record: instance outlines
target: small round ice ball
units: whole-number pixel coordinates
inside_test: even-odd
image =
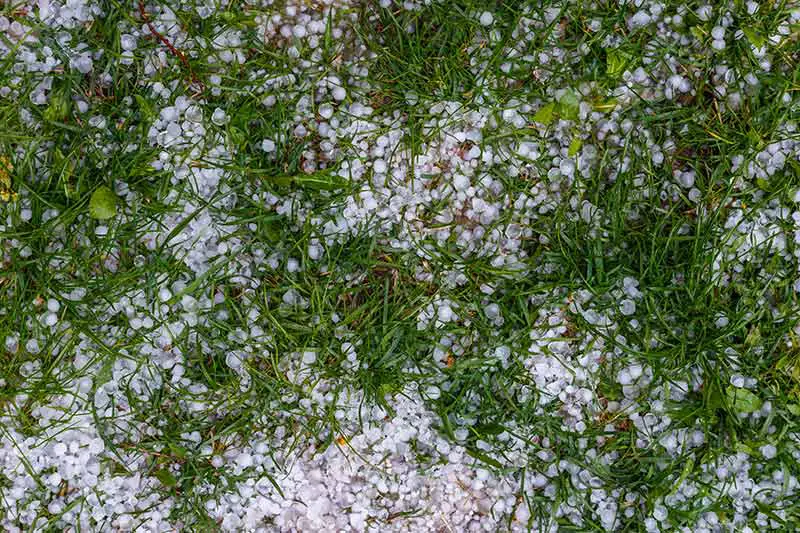
[[[228,117],[224,110],[220,108],[216,108],[213,113],[211,119],[212,123],[218,126],[224,126],[228,121]]]
[[[332,105],[328,103],[324,103],[319,106],[318,111],[319,115],[323,118],[327,120],[331,118],[334,113],[334,109]]]
[[[634,301],[630,299],[626,299],[621,301],[620,306],[620,310],[623,315],[629,316],[634,313],[636,309],[636,305]]]
[[[92,71],[93,67],[93,62],[91,56],[87,54],[83,54],[73,59],[70,62],[71,66],[76,69],[83,74],[86,74]]]
[[[46,314],[44,321],[45,325],[51,327],[56,325],[58,321],[58,316],[54,313],[51,312]]]
[[[120,36],[121,46],[123,50],[131,51],[136,49],[137,45],[136,37],[132,35],[128,34],[123,34]]]
[[[275,142],[269,139],[263,139],[262,142],[261,147],[263,151],[267,153],[271,153],[275,151],[276,147],[276,146]]]
[[[440,320],[444,322],[449,322],[453,318],[453,314],[452,310],[449,306],[445,305],[438,309],[437,313]]]
[[[373,165],[373,169],[376,173],[381,174],[385,173],[387,169],[387,165],[385,161],[381,159],[378,159],[374,161]]]

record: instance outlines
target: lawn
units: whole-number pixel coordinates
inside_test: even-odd
[[[0,0],[0,530],[15,532],[197,531],[312,532],[790,532],[800,528],[800,2],[792,0],[705,2],[582,0]]]

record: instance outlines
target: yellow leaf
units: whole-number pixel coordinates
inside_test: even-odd
[[[13,171],[13,166],[10,161],[6,156],[0,156],[0,199],[7,202],[15,200],[17,197],[17,193],[13,191],[12,186],[11,172]]]

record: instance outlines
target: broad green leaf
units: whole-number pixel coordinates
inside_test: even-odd
[[[553,122],[556,105],[555,103],[549,103],[539,109],[534,115],[533,120],[544,125],[548,125]]]
[[[116,213],[116,209],[117,197],[112,190],[105,186],[100,186],[95,190],[90,199],[89,206],[89,215],[93,218],[102,220],[114,217]]]
[[[761,408],[762,403],[761,399],[752,392],[746,389],[737,388],[730,384],[727,389],[727,398],[730,406],[736,411],[740,413],[751,413],[756,411]]]
[[[579,137],[575,137],[571,142],[568,149],[568,156],[571,157],[575,156],[579,152],[582,145],[582,141]]]
[[[185,447],[173,443],[169,443],[169,447],[173,455],[177,457],[183,459],[187,457],[188,451]]]
[[[173,487],[177,484],[177,480],[172,473],[165,469],[159,469],[154,472],[154,476],[166,487]]]
[[[750,27],[745,27],[741,28],[744,34],[753,46],[760,48],[764,45],[766,41],[765,38],[756,31]]]
[[[60,121],[65,119],[69,114],[71,106],[71,100],[68,94],[64,91],[54,91],[50,97],[48,105],[44,112],[43,117],[48,121]]]
[[[705,31],[699,26],[691,26],[690,31],[697,40],[702,41],[705,39],[706,35]]]
[[[619,49],[608,49],[606,52],[606,73],[612,77],[618,77],[623,74],[630,60],[629,55]]]
[[[737,442],[734,447],[737,451],[750,455],[754,455],[753,449],[749,446],[741,442]]]
[[[491,435],[497,435],[502,433],[505,431],[505,427],[500,424],[496,423],[487,423],[475,427],[476,432],[480,434]]]
[[[579,106],[580,102],[576,94],[572,91],[568,91],[559,98],[558,105],[558,112],[561,117],[568,120],[577,120],[579,115]]]

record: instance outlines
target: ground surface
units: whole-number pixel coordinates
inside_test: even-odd
[[[797,321],[800,284],[800,5],[794,0],[712,2],[473,0],[243,0],[155,2],[0,0],[0,528],[7,531],[762,531],[800,528],[800,328]]]

